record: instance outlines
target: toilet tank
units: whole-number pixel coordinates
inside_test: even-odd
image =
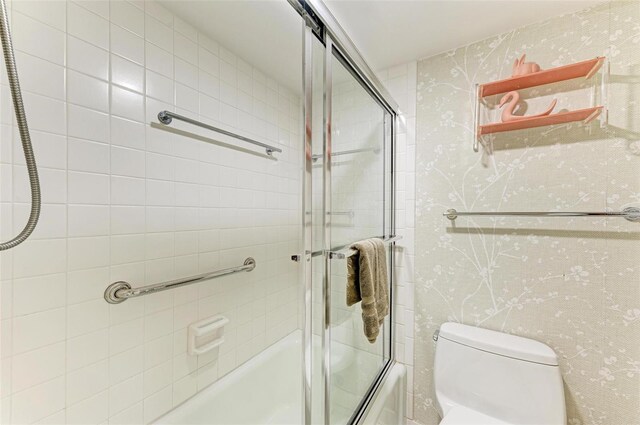
[[[529,339],[456,323],[446,323],[441,326],[437,341],[434,368],[434,382],[437,405],[440,414],[444,417],[451,408],[458,406],[469,408],[510,424],[544,425],[566,425],[566,415],[563,383],[555,352],[545,344]]]

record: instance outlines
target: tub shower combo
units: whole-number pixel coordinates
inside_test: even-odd
[[[393,328],[393,253],[396,240],[394,213],[394,178],[396,105],[332,15],[320,0],[294,0],[258,4],[239,2],[159,1],[145,2],[145,13],[146,90],[142,155],[175,154],[187,146],[198,152],[193,158],[202,176],[198,205],[201,217],[216,207],[214,218],[226,217],[223,230],[217,229],[215,218],[205,230],[247,240],[225,251],[222,235],[214,255],[200,256],[195,273],[178,272],[166,275],[147,269],[147,274],[119,272],[116,279],[104,282],[102,295],[113,318],[140,305],[154,306],[163,294],[177,304],[180,297],[196,294],[191,300],[198,307],[190,322],[174,328],[174,335],[185,335],[173,343],[197,384],[197,389],[182,397],[177,381],[173,382],[173,402],[164,408],[153,410],[144,403],[144,421],[167,424],[301,424],[401,423],[404,419],[405,371],[394,359]],[[350,245],[366,238],[380,238],[387,247],[391,309],[374,344],[363,335],[360,305],[348,307],[345,302],[346,261],[354,252]],[[24,110],[9,31],[7,12],[2,0],[2,42],[17,125],[25,154],[32,195],[31,214],[24,230],[0,249],[12,248],[26,240],[36,227],[41,205],[40,186]],[[241,314],[256,315],[227,296],[244,294],[256,306],[267,304],[267,316],[280,317],[278,295],[289,297],[293,286],[293,325],[261,335],[259,318],[253,321],[252,350],[241,353],[240,339],[247,327],[237,323]],[[162,58],[172,56],[174,93],[165,96],[154,89],[171,80],[163,76]],[[117,90],[136,88],[117,79],[115,64],[123,58],[111,42],[113,98]],[[146,209],[147,229],[131,229],[148,239],[150,222],[156,223],[148,198],[130,202]],[[121,28],[112,4],[112,40]],[[261,194],[240,183],[247,180],[269,192]],[[222,359],[232,351],[235,356],[231,366],[222,367]],[[192,63],[181,45],[197,49]],[[168,140],[167,152],[153,144],[160,140]],[[217,361],[216,378],[205,372]],[[206,196],[209,192],[221,199],[215,206]],[[218,179],[216,192],[207,191],[212,179]],[[184,96],[196,91],[193,107]],[[173,23],[173,40],[163,37],[170,27]],[[278,185],[276,189],[260,183],[262,178]],[[263,236],[274,239],[272,246],[258,239]],[[149,158],[146,173],[137,178],[150,178]],[[242,207],[237,212],[224,199]],[[111,174],[118,167],[112,155]],[[173,211],[176,224],[182,210]],[[111,206],[117,204],[112,188]],[[207,303],[196,298],[207,295]]]

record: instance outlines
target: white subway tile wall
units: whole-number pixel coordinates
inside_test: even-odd
[[[415,248],[414,240],[415,220],[415,146],[417,75],[417,62],[414,61],[381,71],[378,75],[392,96],[399,103],[396,168],[396,232],[404,238],[396,243],[395,272],[396,293],[395,308],[395,337],[396,359],[407,367],[407,407],[406,414],[409,419],[413,419],[413,376],[414,354],[414,274]]]
[[[34,235],[23,245],[0,254],[0,423],[149,423],[298,327],[299,296],[296,267],[288,258],[299,246],[300,97],[152,1],[44,1],[14,0],[9,2],[16,57],[43,190],[42,216]],[[3,65],[0,74],[0,235],[3,240],[20,230],[29,213],[30,191]],[[249,255],[257,260],[256,270],[109,306],[101,297],[108,283],[124,279],[138,286],[241,264]],[[158,128],[156,114],[165,108],[283,148],[276,161],[202,140],[213,134],[175,121],[173,127],[198,134],[198,139]],[[186,355],[187,324],[218,313],[229,317],[225,342],[218,352],[197,357]],[[243,142],[218,137],[223,142],[238,146]]]

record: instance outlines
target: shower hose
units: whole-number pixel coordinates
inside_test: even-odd
[[[7,250],[15,247],[26,240],[34,230],[36,226],[40,215],[41,205],[41,194],[38,173],[24,108],[19,82],[15,61],[9,26],[5,0],[0,0],[0,35],[9,84],[14,107],[17,124],[21,140],[29,178],[31,194],[31,209],[29,217],[26,224],[20,233],[12,239],[8,241],[0,243],[0,251]]]

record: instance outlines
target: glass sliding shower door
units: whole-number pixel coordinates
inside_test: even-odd
[[[331,57],[331,95],[326,100],[331,103],[331,148],[326,158],[330,161],[331,202],[325,213],[330,229],[329,240],[331,249],[348,245],[360,240],[385,235],[385,124],[388,114],[350,71],[341,56],[334,51]],[[330,357],[331,382],[329,404],[332,424],[346,424],[354,413],[389,356],[389,348],[384,339],[388,336],[388,327],[384,325],[374,343],[364,335],[361,302],[348,307],[346,301],[347,259],[329,259],[330,281]]]
[[[312,321],[305,328],[309,336],[305,357],[310,375],[307,423],[340,425],[353,423],[392,357],[390,317],[386,317],[375,342],[369,342],[363,331],[362,311],[360,303],[350,306],[346,304],[346,259],[331,258],[330,252],[343,249],[360,240],[374,237],[381,238],[393,235],[392,114],[371,91],[328,35],[321,39],[307,26],[305,48],[307,83],[305,87],[307,97],[305,112],[306,131],[309,143],[305,157],[309,169],[304,174],[309,181],[304,187],[312,193],[305,196],[306,278],[311,295],[306,305],[310,310],[305,316]],[[388,254],[389,273],[392,265],[392,257]]]

